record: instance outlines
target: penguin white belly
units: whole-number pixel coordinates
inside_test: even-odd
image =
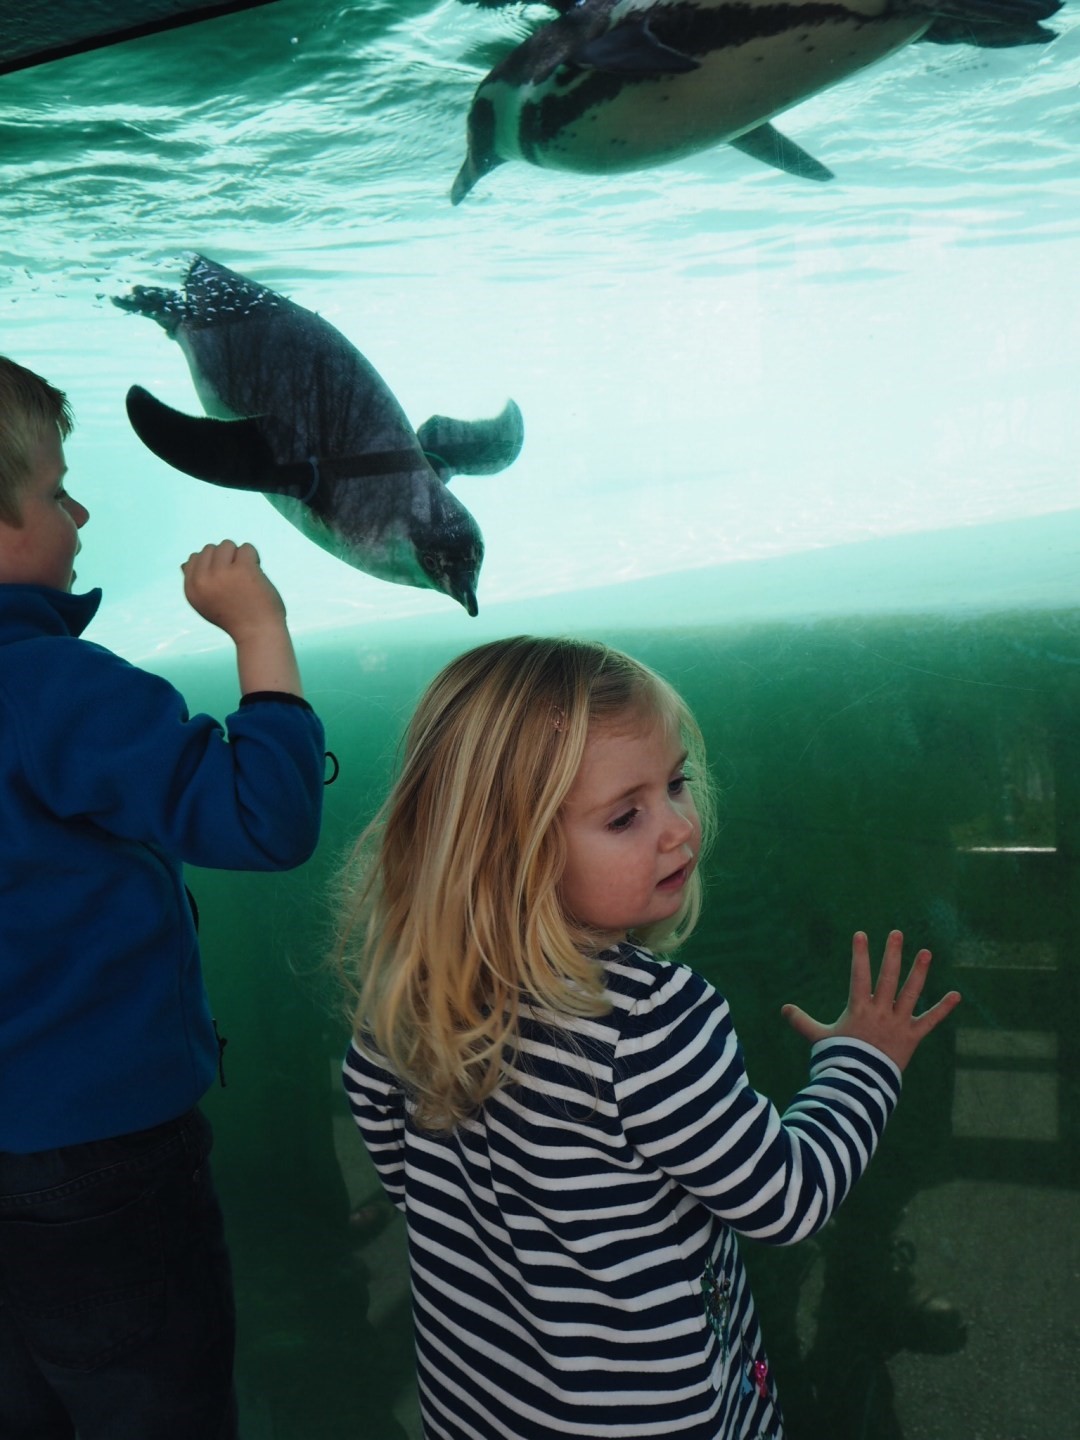
[[[362,541],[356,536],[348,536],[330,526],[297,499],[269,493],[264,496],[275,510],[293,525],[310,541],[336,558],[361,569],[379,579],[424,588],[431,583],[416,561],[415,550],[403,525],[388,525],[381,532],[364,535]]]
[[[607,75],[566,66],[540,84],[523,87],[522,107],[537,107],[538,124],[522,126],[522,143],[508,134],[499,137],[523,158],[543,167],[591,172],[629,170],[669,161],[734,138],[907,45],[929,27],[926,14],[866,21],[853,17],[795,27],[787,32],[712,51],[701,57],[700,68],[683,73],[645,77],[623,77],[610,95],[603,92]],[[568,118],[561,124],[556,123],[561,109]],[[586,103],[590,89],[596,93],[592,103]]]

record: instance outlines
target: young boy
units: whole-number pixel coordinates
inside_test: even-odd
[[[30,371],[0,356],[0,1436],[18,1440],[231,1440],[235,1435],[232,1278],[209,1168],[210,1128],[196,1104],[218,1073],[219,1048],[202,980],[196,929],[180,865],[282,871],[305,862],[316,845],[320,822],[324,755],[322,726],[305,700],[280,598],[250,545],[209,545],[182,565],[186,598],[200,615],[226,631],[235,643],[242,701],[224,728],[205,714],[191,717],[174,687],[80,637],[97,610],[101,592],[70,593],[87,510],[65,490],[63,444],[72,422],[64,395]]]

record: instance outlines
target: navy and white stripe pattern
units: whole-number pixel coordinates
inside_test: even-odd
[[[813,1048],[810,1082],[783,1115],[751,1088],[725,1000],[695,972],[625,943],[603,957],[612,1012],[598,1019],[569,1021],[560,1036],[536,1012],[525,1022],[514,1080],[450,1135],[419,1131],[396,1079],[352,1045],[345,1061],[345,1083],[353,1113],[389,1197],[405,1213],[408,1232],[421,1404],[427,1440],[564,1440],[570,1436],[627,1440],[778,1440],[783,1425],[734,1231],[774,1244],[792,1244],[822,1226],[866,1166],[900,1093],[899,1070],[879,1051],[858,1041],[824,1041]]]

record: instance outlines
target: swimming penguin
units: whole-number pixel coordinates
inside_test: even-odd
[[[832,173],[768,123],[773,116],[916,40],[994,47],[1047,42],[1057,33],[1040,24],[1061,9],[1062,0],[544,0],[560,17],[542,25],[487,75],[475,92],[468,118],[468,152],[450,193],[456,206],[483,176],[505,160],[520,159],[541,167],[599,173],[648,168],[723,142],[795,176],[822,181]],[[515,0],[464,0],[492,9]]]
[[[127,412],[138,437],[162,460],[194,477],[229,488],[258,491],[315,543],[350,564],[383,580],[446,591],[474,617],[477,613],[476,586],[485,546],[475,519],[446,486],[455,474],[493,474],[517,458],[523,439],[523,416],[512,400],[495,419],[469,422],[434,416],[414,432],[392,392],[364,356],[327,321],[278,294],[204,257],[194,256],[181,292],[139,285],[113,303],[155,320],[182,348],[207,419],[172,410],[137,385],[127,393]]]

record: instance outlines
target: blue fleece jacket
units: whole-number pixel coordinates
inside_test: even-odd
[[[275,871],[302,864],[316,847],[321,816],[324,743],[322,725],[307,703],[288,696],[247,697],[223,727],[208,715],[191,716],[172,684],[79,637],[98,609],[101,591],[77,596],[39,586],[0,585],[0,1150],[28,1153],[143,1129],[180,1115],[198,1101],[217,1073],[217,1047],[181,865]]]

